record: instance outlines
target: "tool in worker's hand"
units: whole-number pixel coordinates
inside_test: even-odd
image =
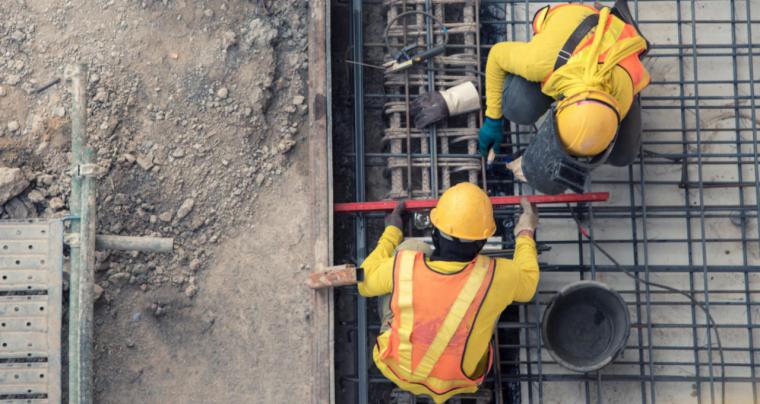
[[[319,289],[356,284],[364,280],[364,273],[361,267],[357,268],[351,264],[340,265],[328,267],[324,270],[310,273],[306,282],[307,286],[313,289]]]
[[[609,192],[582,193],[574,193],[550,195],[530,195],[526,196],[530,203],[540,204],[576,203],[587,202],[603,202],[609,199]],[[334,212],[339,213],[372,212],[392,211],[397,205],[397,201],[391,200],[387,201],[360,202],[338,203],[334,205]],[[405,211],[411,211],[428,210],[437,206],[438,199],[421,199],[419,200],[409,200],[405,202]],[[500,196],[489,198],[493,206],[516,205],[520,204],[520,200],[521,196]]]
[[[395,60],[390,61],[383,64],[387,74],[399,73],[421,63],[426,61],[431,58],[440,55],[444,53],[446,49],[446,45],[442,45],[421,51],[421,52],[414,54],[409,54],[421,46],[417,45],[411,45],[402,49],[398,54]]]

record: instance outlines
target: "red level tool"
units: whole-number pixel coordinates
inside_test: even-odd
[[[553,195],[528,195],[527,198],[531,203],[542,204],[576,203],[587,202],[603,202],[608,200],[609,196],[609,192],[596,192],[594,193],[582,193],[584,194],[573,193]],[[356,202],[344,203],[338,203],[334,205],[335,212],[340,213],[368,212],[383,211],[392,211],[399,201],[389,201]],[[422,200],[408,200],[405,205],[406,210],[426,210],[434,208],[437,205],[438,199],[426,199]],[[519,205],[521,196],[501,196],[499,197],[491,197],[490,200],[494,206],[512,205]]]

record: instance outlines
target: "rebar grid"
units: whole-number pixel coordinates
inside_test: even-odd
[[[752,11],[760,6],[760,1],[700,1],[628,0],[643,33],[654,45],[644,63],[652,74],[652,84],[643,92],[644,136],[640,158],[628,168],[603,167],[593,172],[590,191],[610,191],[611,200],[603,205],[580,207],[593,241],[607,250],[629,271],[640,277],[688,292],[711,311],[723,342],[724,362],[720,360],[713,330],[698,305],[683,296],[631,280],[596,250],[578,231],[567,208],[542,209],[538,241],[544,248],[540,289],[532,303],[512,305],[499,322],[500,383],[495,383],[492,371],[483,388],[494,393],[494,401],[532,403],[575,402],[720,403],[724,383],[727,403],[758,403],[760,360],[760,236],[758,229],[760,178],[758,164],[755,68],[760,19],[753,19]],[[619,290],[629,306],[633,328],[624,353],[615,363],[595,373],[579,374],[560,367],[543,348],[540,334],[542,310],[560,287],[579,279],[597,279]],[[393,173],[402,172],[401,182],[414,181],[412,197],[429,196],[433,189],[421,189],[423,173],[432,165],[431,149],[421,149],[431,135],[404,127],[406,100],[427,83],[425,75],[409,75],[409,95],[404,94],[405,81],[387,79],[384,93],[365,93],[365,111],[372,113],[380,100],[392,124],[383,137],[402,146],[380,153],[361,153],[367,166],[386,163]],[[498,41],[530,39],[530,21],[537,8],[561,1],[481,0],[479,13],[481,66],[490,47]],[[373,368],[340,378],[339,384],[365,386],[371,403],[390,400],[392,384]],[[356,313],[357,321],[340,324],[366,336],[368,355],[378,332],[378,318],[372,303],[367,311]],[[476,180],[479,160],[440,148],[430,177],[454,158],[457,164],[471,164]],[[511,137],[503,150],[508,153],[526,147],[533,129],[511,125]],[[530,187],[502,179],[488,178],[492,193],[531,193]],[[456,138],[474,142],[475,129],[438,126],[437,141]],[[510,248],[509,228],[514,218],[513,209],[495,212],[504,236],[500,248]],[[366,37],[365,50],[384,46],[379,38]],[[363,0],[366,9],[385,10],[381,1]],[[450,84],[449,78],[437,73],[434,88]],[[469,44],[450,43],[450,52],[469,50]],[[426,0],[407,0],[407,7],[424,7]],[[366,222],[380,224],[380,215],[365,215]],[[356,291],[344,289],[338,295],[352,300]],[[404,148],[407,140],[419,142],[419,148]],[[412,179],[403,176],[413,166]],[[398,114],[398,126],[394,126],[393,115]]]
[[[385,0],[383,4],[386,15],[388,42],[394,49],[386,49],[386,59],[395,58],[398,51],[403,47],[414,44],[430,48],[443,44],[443,29],[448,31],[448,44],[457,44],[456,49],[449,49],[443,55],[435,57],[418,66],[402,72],[385,75],[384,110],[388,119],[383,141],[389,144],[389,150],[394,156],[387,156],[387,167],[391,173],[390,198],[411,198],[436,197],[453,183],[464,181],[477,182],[481,167],[477,152],[477,132],[480,120],[477,112],[470,113],[438,126],[434,125],[421,130],[415,129],[408,113],[410,104],[415,97],[426,92],[444,90],[466,81],[472,81],[480,87],[480,76],[477,2],[468,1],[434,0],[411,1],[399,0]],[[432,16],[444,24],[444,28],[428,16]],[[419,12],[405,16],[396,18],[405,12]],[[440,154],[452,155],[456,157],[441,157]],[[365,43],[365,47],[376,47],[369,44]],[[400,154],[406,157],[394,157]]]
[[[539,239],[553,247],[541,256],[541,262],[562,264],[542,266],[542,288],[533,303],[520,306],[520,323],[500,323],[501,333],[518,332],[520,343],[500,349],[520,352],[507,368],[518,367],[522,402],[551,402],[562,396],[567,402],[721,402],[722,381],[726,383],[726,402],[758,402],[757,381],[759,300],[760,239],[757,232],[758,182],[754,86],[754,49],[751,12],[753,2],[633,1],[629,2],[643,32],[654,45],[645,64],[652,74],[652,84],[643,92],[644,136],[640,159],[626,170],[606,166],[592,173],[592,191],[611,191],[611,202],[589,208],[588,225],[595,241],[643,279],[655,281],[689,292],[714,315],[723,341],[725,376],[715,344],[715,334],[708,331],[707,320],[697,305],[682,296],[638,283],[625,276],[580,235],[567,214],[543,215]],[[559,367],[541,346],[540,319],[547,302],[562,285],[578,279],[597,279],[619,290],[628,303],[633,324],[628,344],[620,360],[595,374],[577,374]],[[485,40],[526,40],[531,16],[545,2],[530,4],[524,1],[483,1],[481,21]],[[513,127],[513,142],[518,150],[532,133],[529,128]]]

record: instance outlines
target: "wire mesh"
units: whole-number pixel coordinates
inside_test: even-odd
[[[756,81],[760,35],[759,1],[688,1],[632,0],[628,1],[642,31],[653,45],[645,62],[653,81],[643,94],[644,138],[639,157],[629,168],[601,167],[593,172],[590,191],[610,191],[609,203],[579,207],[593,242],[610,252],[625,268],[645,280],[664,284],[693,295],[698,304],[679,294],[631,280],[580,234],[568,208],[542,208],[538,239],[542,247],[540,289],[532,303],[511,305],[498,324],[499,356],[498,379],[493,371],[484,385],[494,403],[547,403],[568,402],[721,403],[724,387],[727,403],[758,403],[760,357],[760,236],[758,229],[760,182],[757,142]],[[580,279],[595,279],[616,288],[627,302],[633,327],[623,356],[597,373],[580,374],[561,368],[542,346],[541,315],[559,287]],[[550,2],[480,0],[478,13],[481,66],[490,46],[501,40],[529,40],[531,19],[536,10]],[[365,370],[338,371],[338,387],[349,392],[365,383],[370,403],[397,400],[391,393],[394,386],[371,365]],[[344,316],[336,332],[351,335],[366,332],[365,359],[369,356],[380,325],[372,299],[366,312]],[[404,163],[395,168],[408,172],[408,158],[432,162],[431,149],[375,148],[369,139],[366,164],[384,166],[389,160]],[[366,116],[381,117],[389,102],[405,102],[406,94],[377,88],[364,94]],[[504,179],[488,178],[489,191],[495,194],[530,193],[530,188]],[[525,146],[532,133],[531,128],[512,125],[507,154]],[[508,249],[513,241],[509,236],[514,210],[500,210],[495,213],[503,236],[501,247]],[[336,295],[338,310],[350,311],[355,307],[356,291],[342,289]],[[472,148],[447,150],[433,143],[439,162],[473,152]],[[388,4],[364,0],[366,15],[387,16]],[[378,216],[367,216],[367,239],[372,244],[382,227]],[[706,307],[715,319],[722,343],[723,361],[718,351],[716,335],[699,305]],[[380,38],[365,35],[367,54],[383,46]],[[338,402],[358,402],[355,395],[346,393]],[[423,184],[421,171],[411,174],[413,184]],[[367,324],[366,331],[356,328],[362,315]],[[427,176],[443,172],[434,163]],[[465,49],[470,45],[452,43],[452,50]],[[404,190],[411,178],[402,177],[400,184]],[[451,181],[478,180],[470,175]],[[408,1],[423,8],[426,1]]]
[[[425,61],[420,66],[384,76],[384,108],[388,123],[383,140],[388,143],[390,153],[405,154],[407,158],[397,157],[387,157],[387,166],[391,173],[391,185],[390,196],[394,198],[412,198],[437,197],[439,192],[460,181],[477,182],[481,166],[476,154],[478,125],[479,119],[477,112],[467,114],[448,121],[443,125],[416,129],[408,113],[411,101],[420,94],[446,89],[466,81],[474,82],[480,85],[479,75],[480,71],[478,41],[477,2],[466,1],[412,0],[385,0],[384,5],[386,16],[386,42],[393,49],[386,49],[385,60],[399,59],[404,60],[408,55],[400,56],[403,49],[413,45],[421,47],[407,53],[411,55],[423,48],[429,49],[447,44],[457,44],[456,48],[448,48],[443,54]],[[379,45],[387,48],[384,43]]]

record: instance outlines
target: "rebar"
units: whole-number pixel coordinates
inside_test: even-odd
[[[426,60],[425,65],[396,74],[385,74],[385,92],[379,96],[386,101],[383,108],[388,117],[388,126],[382,139],[390,145],[387,166],[391,174],[390,198],[408,198],[435,197],[456,182],[467,181],[477,183],[481,167],[477,147],[477,132],[480,120],[478,111],[420,130],[412,127],[409,112],[411,99],[420,94],[443,90],[466,81],[476,82],[480,88],[477,14],[477,2],[432,0],[408,1],[386,1],[386,20],[393,24],[386,27],[389,34],[387,42],[395,48],[416,44],[422,47],[433,47],[443,44],[445,33],[449,36],[446,54]],[[445,154],[472,158],[472,162],[442,159]],[[413,11],[414,19],[397,16]],[[447,49],[449,43],[454,45],[454,50]],[[443,32],[440,22],[444,24],[447,30]],[[386,58],[393,58],[394,54],[386,54]],[[373,45],[365,42],[365,47]]]
[[[492,372],[482,386],[497,400],[501,391],[507,402],[540,403],[547,401],[594,402],[622,401],[656,403],[675,396],[683,402],[714,403],[731,402],[759,402],[760,289],[756,285],[760,270],[760,235],[758,231],[760,184],[754,71],[760,45],[752,36],[760,22],[752,17],[755,1],[715,3],[687,1],[630,0],[631,8],[644,34],[654,43],[645,65],[657,74],[642,95],[645,123],[640,157],[628,168],[601,168],[592,174],[591,191],[609,191],[613,197],[609,203],[580,208],[595,243],[612,253],[624,268],[644,280],[667,284],[699,300],[695,303],[674,292],[660,290],[624,277],[574,226],[573,216],[563,209],[542,208],[538,242],[551,247],[541,252],[542,285],[532,303],[511,305],[498,324],[499,376]],[[388,18],[408,9],[436,11],[440,5],[446,24],[467,31],[448,45],[446,55],[432,60],[425,68],[385,78],[385,92],[369,91],[361,95],[365,113],[385,113],[389,121],[382,137],[390,149],[361,154],[362,168],[377,165],[390,168],[391,197],[432,198],[432,175],[439,175],[441,189],[461,181],[477,181],[480,166],[476,147],[477,125],[470,125],[469,118],[438,125],[435,136],[437,147],[433,152],[428,132],[405,126],[408,101],[420,91],[442,90],[466,75],[480,82],[479,68],[486,60],[474,55],[486,54],[494,43],[506,40],[530,40],[530,21],[537,7],[566,1],[481,0],[473,18],[481,32],[469,31],[472,20],[464,20],[466,5],[454,0],[363,1],[364,7]],[[624,297],[631,311],[632,334],[622,357],[609,367],[592,374],[576,374],[562,368],[549,357],[540,339],[540,317],[548,301],[562,283],[594,277],[615,287]],[[364,374],[344,374],[340,381],[358,387],[365,383],[374,392],[388,392],[393,385],[372,367]],[[511,154],[526,147],[535,128],[513,125],[502,149]],[[339,326],[352,337],[366,331],[368,355],[380,327],[366,318],[362,321],[349,321]],[[488,246],[508,252],[512,246],[503,225],[514,221],[514,209],[496,209],[502,240],[490,240]],[[399,44],[403,35],[439,35],[437,28],[409,20],[409,29],[392,29],[391,43]],[[506,178],[488,178],[489,191],[508,195],[525,193],[529,189]],[[380,37],[366,37],[363,46],[368,50],[385,48]],[[382,214],[364,214],[366,228],[380,226]],[[577,383],[577,396],[566,396],[566,383]],[[716,320],[714,326],[705,317],[699,306],[705,306]],[[723,339],[723,358],[717,348],[714,331]],[[356,296],[355,290],[340,289],[336,295]]]
[[[354,195],[356,201],[365,201],[365,170],[364,155],[365,151],[364,126],[364,67],[360,64],[353,64],[354,114],[354,124],[355,182]],[[358,296],[356,302],[357,317],[359,322],[356,345],[356,364],[359,376],[358,402],[368,402],[368,356],[361,353],[366,349],[368,339],[366,325],[367,302],[365,298]],[[362,0],[352,0],[350,9],[351,37],[353,53],[352,59],[360,63],[364,60],[363,39],[363,7]],[[363,261],[366,255],[366,221],[364,217],[358,216],[354,223],[356,239],[356,258],[357,262]]]

